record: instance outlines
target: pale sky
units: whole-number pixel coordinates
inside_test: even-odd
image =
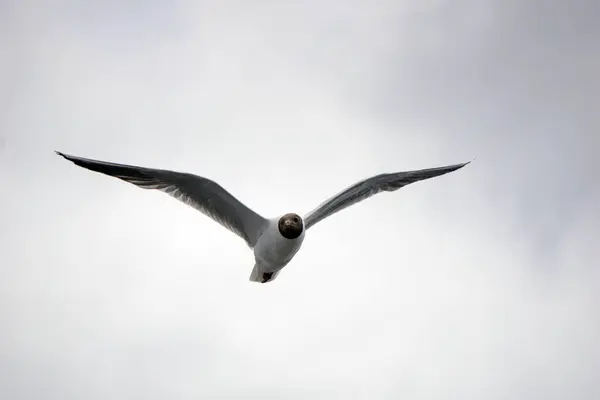
[[[599,181],[600,105],[600,3],[592,1],[441,0],[433,1],[106,1],[0,1],[0,319],[0,398],[9,400],[134,399],[378,399],[595,400],[600,398],[600,186]],[[242,240],[196,211],[159,192],[152,192],[79,168],[55,155],[54,150],[95,159],[189,172],[213,179],[266,218],[293,211],[303,214],[356,180],[375,174],[475,161],[459,171],[374,197],[326,219],[308,231],[301,251],[273,282],[264,285],[248,282],[254,258]]]

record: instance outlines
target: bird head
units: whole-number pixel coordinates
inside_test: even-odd
[[[295,239],[299,237],[302,233],[304,229],[303,222],[302,218],[298,215],[294,213],[289,213],[282,216],[279,220],[278,224],[278,228],[280,233],[284,238],[291,239]]]

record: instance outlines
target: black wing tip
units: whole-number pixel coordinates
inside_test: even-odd
[[[453,170],[457,170],[466,166],[473,162],[477,158],[474,158],[471,160],[463,163],[457,164],[454,166],[456,168]]]
[[[56,150],[54,152],[59,156],[60,156],[68,160],[70,160],[70,156],[66,155],[66,154]]]
[[[71,155],[58,151],[53,151],[59,156],[60,156],[69,161],[77,165],[84,166],[81,164],[87,161],[94,161],[83,158]]]

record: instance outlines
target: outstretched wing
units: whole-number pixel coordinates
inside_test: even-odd
[[[407,185],[418,181],[435,177],[454,171],[463,167],[470,162],[465,163],[435,168],[377,175],[360,181],[327,200],[304,217],[305,229],[309,228],[318,222],[352,205],[362,201],[374,195],[383,191],[393,192]]]
[[[112,163],[67,155],[60,152],[55,152],[59,155],[81,167],[97,172],[118,178],[144,189],[154,189],[162,191],[196,209],[219,223],[245,240],[250,247],[254,247],[258,238],[267,227],[267,220],[247,207],[214,181],[209,179],[191,174]]]

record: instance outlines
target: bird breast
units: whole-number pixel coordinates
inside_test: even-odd
[[[300,248],[304,238],[304,231],[298,238],[292,239],[284,238],[279,231],[278,218],[269,221],[269,225],[267,229],[258,240],[255,246],[254,251],[256,260],[265,266],[276,267],[283,267],[290,261]]]

